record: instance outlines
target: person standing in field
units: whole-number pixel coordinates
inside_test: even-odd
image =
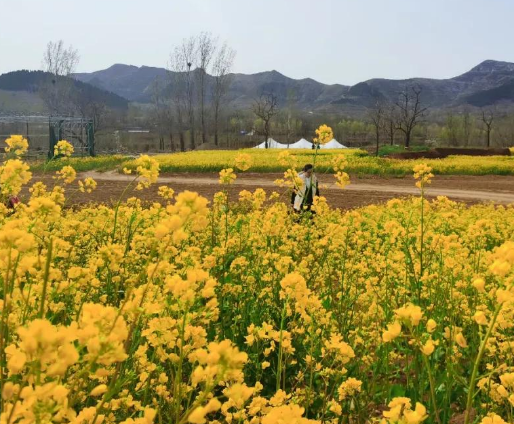
[[[306,211],[311,211],[312,204],[315,196],[319,196],[319,190],[317,177],[314,174],[313,164],[306,164],[303,169],[299,174],[299,176],[302,181],[302,186],[293,191],[292,202],[293,209],[297,212]]]

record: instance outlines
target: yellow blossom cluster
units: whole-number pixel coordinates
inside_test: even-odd
[[[280,187],[286,187],[291,189],[296,190],[300,189],[304,184],[303,180],[300,177],[297,171],[293,169],[289,169],[284,172],[284,178],[275,180],[275,184]]]
[[[235,180],[237,176],[234,172],[233,168],[226,168],[228,169],[224,169],[219,172],[219,183],[224,185],[228,185],[233,183]]]
[[[334,137],[333,133],[332,128],[324,124],[315,130],[316,136],[317,137],[313,138],[313,143],[317,145],[322,145],[327,143],[333,139]]]
[[[4,141],[7,145],[5,152],[14,154],[16,156],[20,156],[27,152],[29,144],[27,139],[20,135],[12,135]]]
[[[410,399],[402,397],[395,398],[388,404],[389,410],[384,412],[385,422],[392,424],[419,424],[428,418],[427,412],[425,406],[418,402],[415,406],[414,411],[411,407],[411,403]]]
[[[175,192],[171,187],[165,186],[160,186],[158,189],[158,195],[164,199],[170,200],[171,199],[174,197]]]
[[[21,190],[22,186],[29,182],[32,176],[28,165],[19,159],[9,159],[0,166],[0,194],[4,196],[16,196]]]
[[[348,174],[344,172],[339,171],[334,175],[336,180],[336,185],[341,188],[345,188],[349,183],[350,185],[350,178]]]
[[[423,189],[426,185],[431,183],[431,179],[435,176],[432,173],[432,168],[424,163],[422,163],[413,167],[414,174],[414,178],[419,181],[416,182],[416,187]]]
[[[157,161],[153,158],[147,155],[143,155],[138,158],[135,161],[136,172],[138,176],[138,183],[135,190],[141,190],[148,187],[152,184],[156,183],[159,175],[159,165]]]
[[[291,154],[289,150],[287,150],[280,152],[277,156],[277,160],[279,164],[283,166],[291,169],[291,168],[295,169],[298,165],[298,161],[296,155]]]
[[[95,190],[97,186],[97,182],[92,178],[91,177],[87,177],[83,180],[85,181],[80,181],[78,182],[79,186],[79,191],[83,193],[85,192],[90,193],[94,190]]]
[[[244,153],[240,153],[235,159],[235,167],[241,171],[244,171],[249,170],[252,164],[252,158],[250,154]]]
[[[57,171],[56,174],[55,178],[58,180],[62,180],[63,183],[67,184],[71,184],[76,178],[76,172],[74,168],[68,165],[64,166],[63,166],[61,170]]]
[[[54,156],[61,157],[59,156],[69,157],[73,154],[74,150],[74,148],[72,144],[65,140],[59,140],[54,147]]]

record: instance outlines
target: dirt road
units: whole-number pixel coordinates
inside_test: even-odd
[[[405,197],[420,194],[412,177],[396,178],[359,178],[351,175],[351,184],[343,190],[335,186],[333,177],[329,175],[319,176],[321,186],[326,185],[321,189],[322,195],[326,197],[331,206],[346,209],[372,204],[382,203],[392,198]],[[428,190],[428,197],[446,196],[451,199],[468,203],[493,202],[500,204],[514,204],[514,176],[436,176]],[[185,190],[195,191],[212,200],[213,194],[220,190],[217,173],[168,173],[160,176],[158,183],[148,190],[140,192],[128,191],[125,197],[137,196],[145,200],[158,201],[157,190],[158,185],[168,185],[178,192]],[[93,171],[79,174],[78,178],[93,177],[98,183],[98,189],[88,195],[78,193],[73,196],[72,203],[79,204],[94,202],[111,203],[118,200],[126,186],[135,177],[114,172],[100,172]],[[274,183],[275,179],[282,178],[282,174],[239,173],[234,184],[230,186],[229,193],[235,199],[240,191],[245,189],[252,191],[260,187],[269,192],[276,191],[282,194],[282,201],[289,201],[286,190],[278,188]],[[51,177],[36,174],[34,179],[43,179],[49,186],[53,184]]]
[[[514,177],[481,176],[477,177],[469,176],[436,177],[428,191],[431,196],[444,196],[454,199],[459,199],[475,201],[491,201],[504,204],[514,203]],[[369,178],[365,179],[351,178],[351,184],[346,187],[344,191],[359,191],[389,193],[405,195],[417,195],[420,191],[415,187],[413,178]],[[219,186],[217,174],[196,174],[182,173],[164,175],[159,178],[159,183],[168,185]],[[274,181],[282,176],[278,174],[252,174],[239,174],[233,186],[247,187],[259,186],[263,188],[276,188]],[[92,177],[98,181],[111,181],[128,182],[134,178],[129,175],[124,175],[114,172],[88,172],[83,175]],[[328,190],[340,190],[334,185],[332,176],[320,176],[320,184],[326,184]]]

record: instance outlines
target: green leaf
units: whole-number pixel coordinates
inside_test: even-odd
[[[404,387],[400,385],[392,385],[389,392],[389,398],[401,397],[405,397],[406,392]]]

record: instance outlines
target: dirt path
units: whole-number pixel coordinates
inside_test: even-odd
[[[119,200],[135,196],[144,201],[155,202],[161,200],[157,193],[159,185],[170,185],[177,193],[186,190],[194,191],[210,200],[220,189],[217,173],[167,173],[160,176],[158,183],[143,191],[125,190],[128,184],[134,177],[111,172],[87,172],[78,174],[80,180],[88,176],[95,178],[99,186],[90,194],[83,194],[77,191],[76,183],[67,188],[67,205],[104,204],[112,205]],[[321,194],[326,197],[331,207],[346,210],[373,204],[382,204],[393,198],[401,198],[419,194],[412,177],[393,178],[395,177],[373,177],[359,178],[351,175],[352,183],[343,190],[335,186],[333,176],[322,174],[319,178],[322,185]],[[454,200],[472,204],[491,201],[500,204],[514,204],[514,176],[436,176],[428,190],[427,197],[431,198],[442,195]],[[282,177],[282,174],[240,173],[234,184],[228,187],[230,198],[236,200],[240,191],[245,189],[251,191],[261,187],[269,194],[274,191],[280,194],[279,201],[290,203],[290,192],[274,185],[275,180]],[[34,173],[33,181],[43,181],[50,189],[55,183],[51,174]],[[27,187],[23,189],[21,197],[27,199],[30,195]]]
[[[478,177],[470,176],[453,176],[449,177],[436,177],[428,190],[429,197],[443,196],[472,203],[492,201],[501,204],[507,204],[514,203],[514,177],[482,176]],[[354,192],[375,197],[379,202],[383,198],[401,197],[419,194],[419,190],[414,186],[414,181],[411,177],[401,178],[385,178],[351,178],[351,184],[346,187],[344,192],[350,193]],[[168,184],[181,190],[185,188],[198,191],[198,187],[217,191],[219,186],[217,174],[177,173],[175,174],[165,174],[159,177],[158,184]],[[271,190],[276,188],[274,181],[282,176],[279,174],[239,174],[231,189],[239,188],[260,187]],[[133,176],[120,174],[116,172],[102,172],[93,171],[80,174],[81,178],[89,176],[98,181],[126,183],[132,180]],[[340,196],[343,192],[334,185],[332,176],[320,176],[320,183],[328,186],[322,191]]]

